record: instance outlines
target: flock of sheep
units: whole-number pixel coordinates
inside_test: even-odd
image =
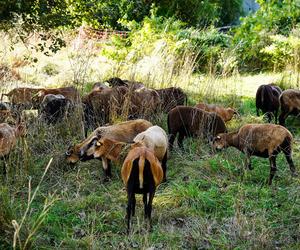
[[[252,155],[267,158],[270,162],[270,173],[268,182],[270,186],[276,171],[276,156],[283,151],[293,176],[297,174],[292,157],[292,148],[293,136],[284,126],[285,120],[289,114],[297,115],[300,111],[300,90],[282,90],[273,84],[259,86],[256,97],[256,106],[258,116],[260,108],[266,114],[270,123],[274,115],[276,124],[279,108],[280,108],[279,125],[273,124],[248,124],[243,126],[236,132],[228,132],[225,123],[239,113],[235,109],[201,103],[194,107],[186,106],[186,94],[179,88],[169,88],[160,90],[148,89],[142,83],[126,81],[117,78],[113,78],[108,81],[111,87],[101,84],[96,84],[91,92],[82,98],[83,110],[83,117],[86,134],[89,129],[94,129],[92,133],[80,142],[69,147],[65,154],[67,163],[71,164],[92,159],[101,159],[106,181],[111,178],[111,161],[115,162],[122,161],[121,176],[127,190],[128,199],[127,212],[127,228],[129,233],[130,225],[130,218],[135,214],[135,193],[143,194],[145,217],[151,220],[152,203],[156,188],[160,183],[167,181],[167,161],[175,140],[178,134],[177,142],[179,147],[183,149],[183,141],[185,137],[192,136],[200,137],[210,144],[213,151],[232,146],[246,154],[247,168],[252,169],[250,158]],[[21,109],[38,108],[40,116],[48,123],[58,122],[66,115],[70,115],[76,103],[80,102],[80,96],[77,90],[71,87],[52,89],[41,89],[19,88],[14,89],[7,94],[10,103],[0,103],[0,157],[4,159],[4,175],[6,171],[5,163],[11,151],[15,146],[17,138],[26,134],[25,124],[20,117]],[[159,110],[168,113],[167,120],[168,134],[160,127],[153,124],[146,119]],[[125,105],[128,121],[110,125],[103,125],[109,122],[110,113],[113,108],[117,115],[123,114]],[[13,127],[4,121],[16,110],[18,121]]]

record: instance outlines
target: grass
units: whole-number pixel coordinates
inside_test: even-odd
[[[125,213],[127,200],[126,193],[120,177],[121,164],[114,164],[112,169],[113,179],[107,183],[103,183],[103,175],[100,161],[96,160],[80,163],[73,168],[65,164],[63,155],[69,144],[81,139],[80,125],[77,118],[72,118],[54,126],[46,126],[36,118],[32,118],[26,139],[20,140],[10,159],[8,180],[0,180],[0,249],[12,249],[15,229],[10,221],[16,220],[19,224],[28,206],[28,195],[36,190],[36,194],[29,207],[19,237],[22,247],[34,228],[46,204],[52,203],[32,238],[27,248],[38,249],[261,249],[300,249],[300,179],[291,177],[284,155],[279,155],[277,159],[278,170],[272,186],[267,186],[266,181],[269,175],[269,163],[267,159],[252,157],[253,171],[244,171],[244,155],[233,148],[229,148],[217,154],[211,154],[208,145],[198,139],[187,139],[184,144],[185,148],[184,153],[175,147],[168,162],[168,182],[160,185],[154,198],[153,215],[153,230],[148,233],[143,216],[142,198],[137,196],[137,210],[130,235],[126,235]],[[216,102],[235,107],[241,113],[241,118],[228,122],[228,129],[232,131],[247,123],[264,123],[263,117],[256,117],[254,96],[258,85],[272,81],[282,81],[288,77],[284,74],[236,75],[224,78],[215,76],[187,75],[185,79],[180,74],[173,77],[174,84],[183,87],[189,94],[189,104],[192,105],[201,100]],[[53,58],[44,59],[43,55],[33,55],[39,58],[38,64],[26,64],[18,70],[24,84],[34,84],[30,79],[35,79],[35,85],[55,86],[74,83],[85,92],[89,90],[91,81],[104,80],[115,71],[111,63],[94,55],[82,55],[68,47]],[[295,138],[294,149],[294,161],[299,172],[300,152],[300,142],[299,119],[290,117],[287,123]],[[160,115],[151,119],[153,123],[161,126],[166,130],[166,115]],[[40,183],[45,167],[51,158],[54,158],[42,182]],[[22,56],[24,52],[18,47],[17,57],[8,53],[13,61]],[[125,78],[132,76],[134,69],[118,75]],[[7,79],[4,83],[6,88],[16,86],[14,82]],[[152,86],[151,77],[147,83],[135,72],[136,78]],[[162,84],[158,74],[155,79]],[[30,177],[31,189],[28,185]],[[15,248],[22,248],[20,244]]]

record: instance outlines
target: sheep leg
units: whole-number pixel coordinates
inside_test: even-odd
[[[144,209],[144,217],[147,218],[147,193],[143,193],[143,197]]]
[[[132,213],[131,213],[133,217],[135,215],[135,211],[136,201],[135,195],[133,195],[132,202]]]
[[[152,204],[155,192],[155,188],[151,193],[150,191],[148,204],[147,211],[148,209],[147,214],[147,218],[148,216],[150,231],[152,228],[151,216],[152,208]]]
[[[111,171],[111,160],[106,159],[108,158],[102,157],[102,164],[105,176],[105,177],[104,181],[108,181],[112,176]]]
[[[289,113],[287,112],[282,111],[280,115],[279,116],[279,124],[285,127],[285,121]]]
[[[250,170],[253,170],[253,165],[252,167],[250,155],[247,151],[245,154],[246,154],[245,166]]]
[[[270,174],[268,182],[268,185],[271,185],[272,184],[272,180],[275,174],[277,169],[276,166],[276,156],[272,155],[269,157],[270,165]]]
[[[293,162],[291,154],[291,149],[289,145],[287,148],[283,149],[283,151],[285,155],[287,161],[289,165],[292,175],[296,176],[294,175],[296,175],[296,171],[295,166]]]
[[[256,110],[257,116],[259,116],[259,109],[257,107]]]
[[[164,156],[162,160],[163,177],[163,182],[166,182],[167,181],[166,177],[167,165],[167,153],[168,155],[167,151],[166,151]]]
[[[127,213],[127,234],[129,234],[130,228],[130,222],[132,211],[131,213],[133,200],[134,194],[134,193],[128,191],[127,195],[128,197]]]
[[[181,150],[182,149],[183,151],[184,147],[183,149],[183,144],[184,134],[183,133],[179,133],[178,142],[178,144]]]
[[[176,137],[176,134],[170,134],[169,137],[169,147],[171,151],[173,149],[173,145]]]

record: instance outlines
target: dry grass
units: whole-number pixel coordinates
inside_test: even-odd
[[[79,164],[72,168],[64,163],[64,152],[70,144],[82,139],[82,127],[79,116],[73,115],[55,125],[48,126],[36,117],[28,119],[28,135],[18,145],[10,157],[8,179],[0,183],[0,249],[12,249],[15,240],[15,248],[52,249],[232,249],[298,249],[300,245],[300,201],[299,178],[291,178],[287,164],[283,156],[278,157],[279,170],[272,187],[264,185],[269,174],[269,161],[258,158],[253,158],[254,171],[246,171],[242,179],[244,156],[234,149],[229,149],[213,156],[207,144],[197,139],[186,139],[184,153],[176,147],[168,162],[168,182],[160,186],[154,200],[153,231],[149,233],[145,228],[141,196],[137,201],[137,213],[134,219],[131,233],[127,237],[125,219],[126,193],[120,178],[120,165],[113,165],[113,180],[108,183],[102,183],[101,161],[94,160]],[[225,104],[237,108],[242,115],[241,119],[236,119],[228,123],[229,130],[233,130],[244,124],[252,122],[264,123],[263,117],[255,117],[254,95],[258,85],[275,81],[290,82],[294,84],[297,80],[297,74],[264,74],[243,76],[236,73],[232,77],[210,76],[191,74],[192,64],[187,63],[177,72],[167,62],[165,67],[155,67],[153,63],[142,73],[136,65],[117,65],[105,58],[98,56],[97,51],[89,51],[87,47],[75,50],[71,44],[53,57],[48,57],[31,51],[30,56],[38,59],[37,63],[24,61],[24,57],[30,52],[21,45],[16,46],[14,51],[7,50],[8,37],[2,36],[2,62],[8,62],[8,67],[17,70],[22,80],[6,80],[0,87],[0,93],[16,86],[58,86],[75,84],[84,92],[88,91],[92,82],[101,81],[113,76],[141,81],[153,87],[179,86],[189,93],[189,104],[192,105],[201,100]],[[299,122],[295,119],[289,119],[288,124],[293,130],[296,141],[294,148],[294,160],[298,168],[300,160],[300,139]],[[166,114],[160,114],[150,117],[150,121],[166,129]],[[52,157],[53,161],[47,173],[44,168]]]

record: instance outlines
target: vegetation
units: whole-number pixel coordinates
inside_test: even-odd
[[[126,236],[125,210],[127,197],[120,176],[121,163],[113,165],[113,179],[107,183],[102,182],[101,162],[94,160],[81,163],[72,168],[64,163],[64,153],[69,145],[82,139],[82,128],[80,112],[55,125],[45,125],[37,116],[36,111],[26,112],[28,127],[28,136],[19,141],[8,162],[8,178],[0,177],[0,249],[164,249],[298,249],[300,245],[300,202],[299,177],[292,178],[283,154],[277,158],[278,171],[271,188],[265,184],[269,174],[269,161],[253,157],[253,171],[244,170],[244,155],[232,148],[213,155],[208,145],[197,138],[186,140],[184,153],[175,146],[168,163],[168,182],[159,186],[153,205],[153,230],[149,233],[145,228],[141,196],[137,201],[137,213],[133,220],[134,227],[130,234]],[[88,1],[82,0],[28,1],[0,1],[1,28],[5,30],[0,34],[0,93],[5,93],[16,86],[51,87],[74,85],[84,94],[90,91],[93,83],[97,81],[103,82],[113,76],[144,82],[149,87],[161,88],[171,86],[178,86],[188,93],[188,104],[193,105],[200,101],[217,103],[236,108],[242,116],[227,124],[231,132],[248,123],[264,123],[264,118],[255,116],[255,91],[260,84],[275,82],[283,88],[299,88],[300,14],[297,1],[259,1],[261,9],[251,15],[241,19],[241,23],[227,33],[219,32],[216,27],[233,23],[239,14],[241,1],[171,1],[126,1]],[[121,29],[130,31],[125,39],[115,35],[108,40],[80,38],[74,29],[83,24],[98,28]],[[289,117],[286,124],[294,137],[294,161],[299,172],[300,152],[300,127],[299,118]],[[149,120],[166,129],[166,114],[157,114]]]

